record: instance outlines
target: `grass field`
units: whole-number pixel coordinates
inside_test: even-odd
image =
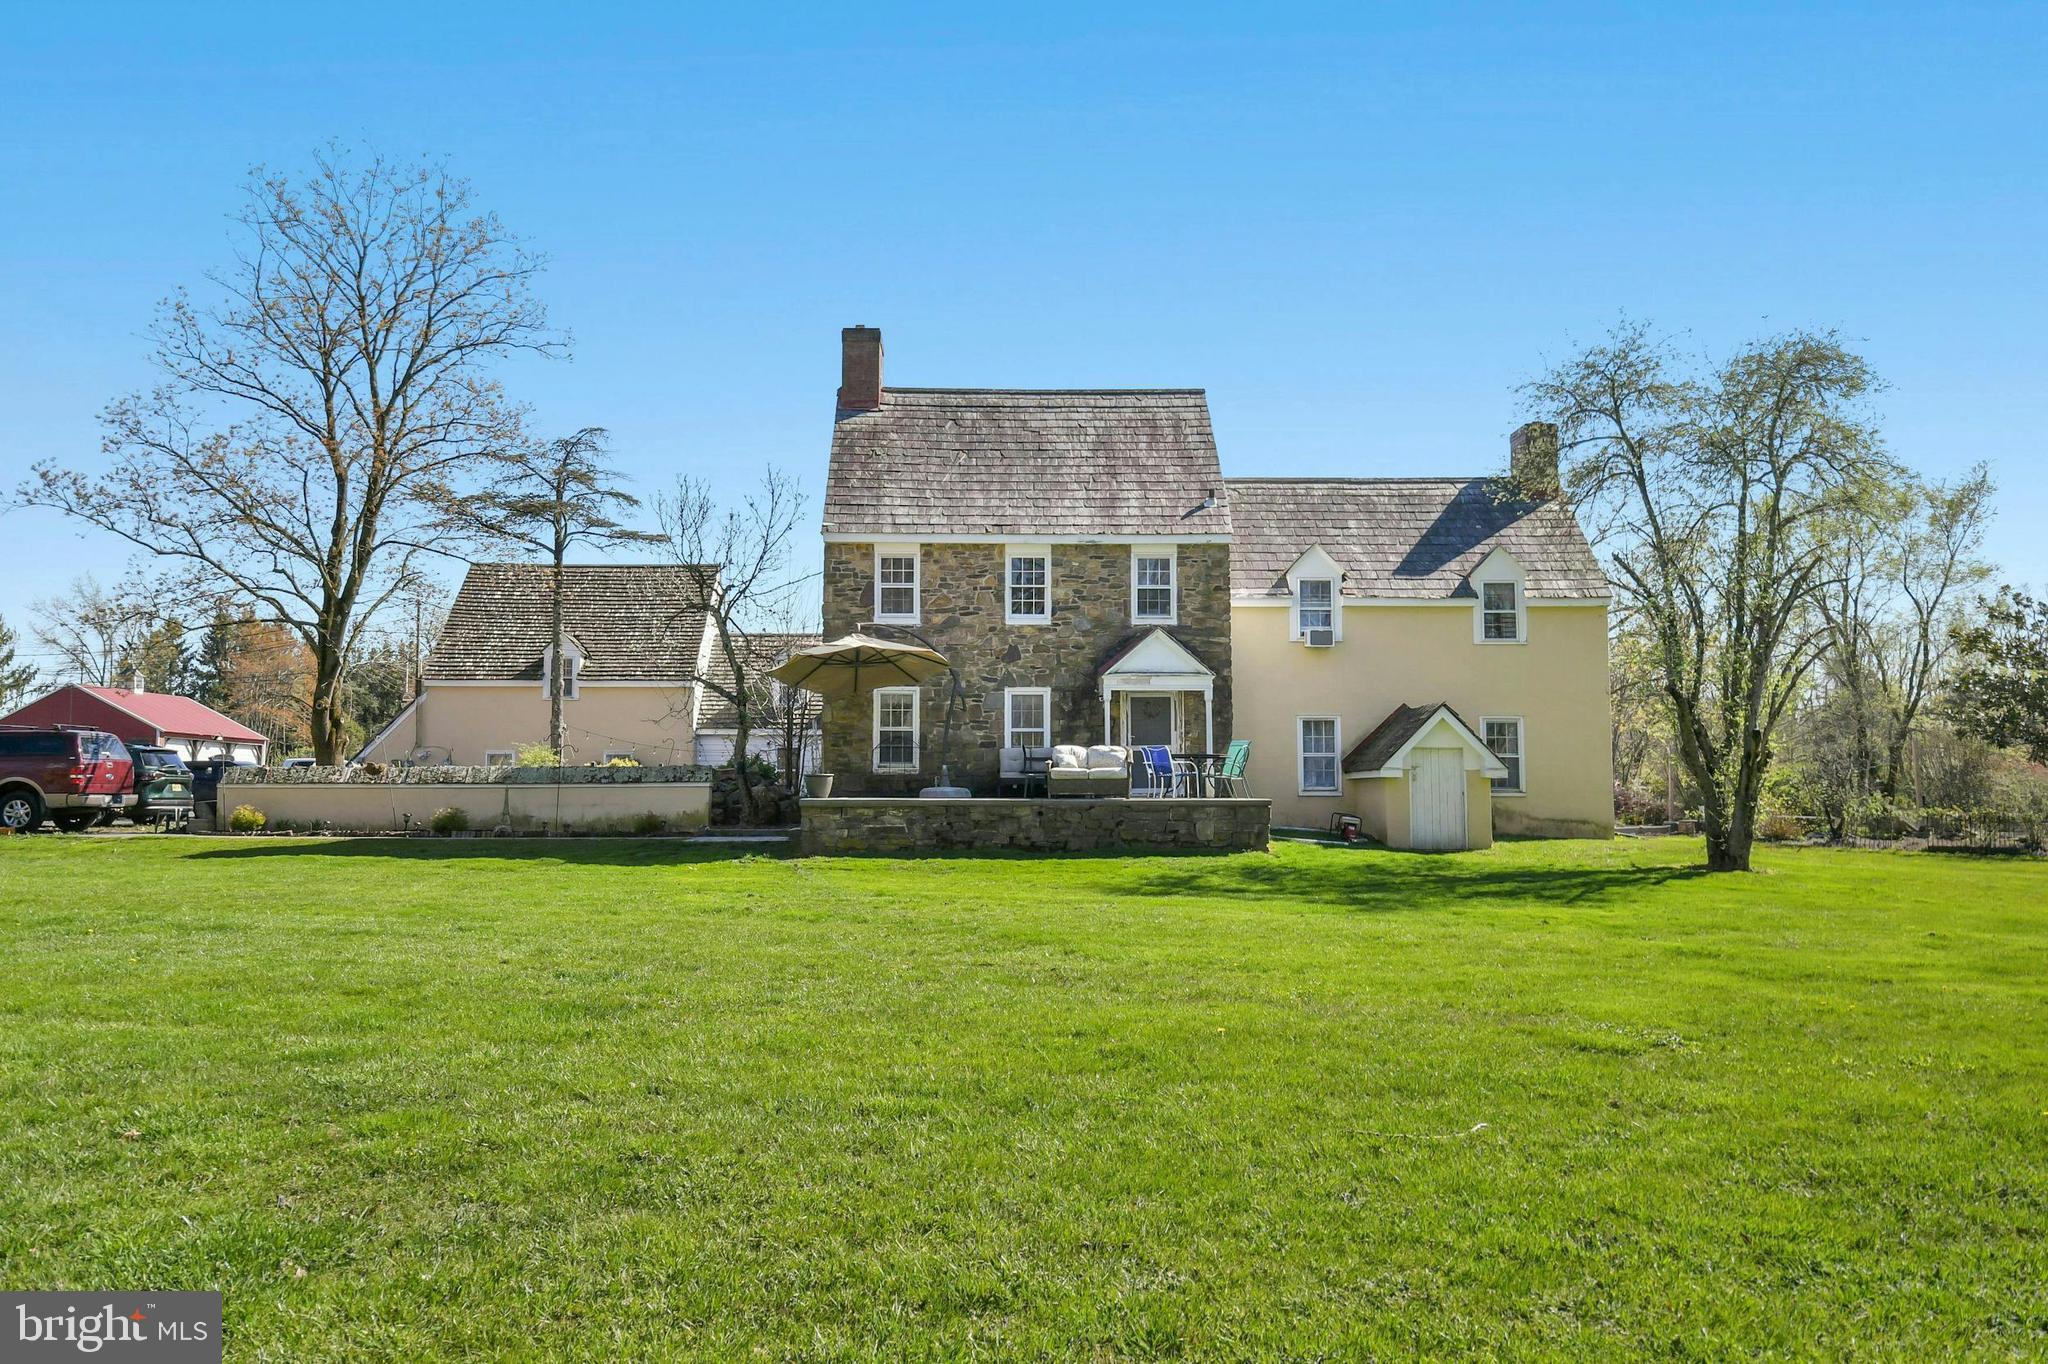
[[[1891,1357],[2048,1354],[2048,864],[1871,853],[1763,852],[1755,876],[1702,876],[1698,842],[1522,843],[1440,858],[1296,846],[1231,859],[824,861],[715,857],[667,843],[459,843],[34,837],[0,843],[0,1281],[13,1288],[222,1288],[231,1360],[822,1358]]]

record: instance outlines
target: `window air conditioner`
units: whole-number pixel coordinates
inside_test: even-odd
[[[1334,645],[1334,630],[1330,628],[1314,628],[1305,632],[1305,642],[1308,648],[1328,648]]]

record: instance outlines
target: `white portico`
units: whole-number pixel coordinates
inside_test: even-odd
[[[1203,701],[1201,742],[1204,752],[1214,752],[1214,673],[1163,627],[1146,631],[1107,659],[1098,673],[1104,724],[1104,743],[1114,743],[1119,730],[1126,745],[1161,743],[1176,750],[1188,748],[1191,736],[1184,733],[1183,709],[1178,703],[1186,694],[1199,693]]]

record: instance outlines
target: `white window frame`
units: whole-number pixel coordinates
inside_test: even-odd
[[[1318,715],[1297,715],[1296,720],[1296,745],[1297,753],[1296,770],[1298,794],[1304,796],[1333,796],[1341,794],[1343,781],[1342,766],[1343,749],[1341,729],[1341,716],[1322,714]],[[1308,753],[1305,746],[1305,729],[1307,722],[1330,722],[1332,737],[1332,749],[1329,755]],[[1311,756],[1329,756],[1333,783],[1327,787],[1310,787],[1306,779],[1306,759]]]
[[[1494,784],[1503,779],[1488,779],[1492,795],[1499,797],[1519,797],[1527,795],[1527,781],[1528,761],[1526,722],[1520,715],[1492,715],[1479,717],[1478,734],[1483,744],[1492,752],[1492,745],[1488,737],[1488,726],[1497,723],[1514,725],[1516,742],[1514,771],[1517,784],[1513,788]]]
[[[1296,584],[1294,608],[1296,638],[1305,638],[1309,628],[1328,628],[1335,632],[1338,613],[1338,582],[1332,578],[1316,576],[1302,577]],[[1305,589],[1312,583],[1321,583],[1329,589],[1329,603],[1327,608],[1330,619],[1326,625],[1310,626],[1306,621]]]
[[[1479,642],[1486,644],[1512,644],[1526,642],[1526,602],[1522,584],[1511,578],[1488,578],[1479,583],[1478,628]],[[1514,630],[1511,637],[1491,635],[1486,628],[1488,617],[1509,614],[1496,609],[1489,609],[1486,603],[1487,589],[1505,587],[1511,595]]]
[[[914,773],[921,770],[921,688],[906,686],[878,688],[872,693],[871,714],[872,725],[870,750],[872,770],[877,773]],[[909,730],[911,737],[911,760],[906,764],[884,764],[880,756],[883,733],[882,710],[884,698],[908,696],[911,701]],[[891,726],[893,732],[901,727]]]
[[[918,625],[921,621],[922,593],[922,566],[921,547],[914,545],[879,545],[875,547],[873,569],[874,595],[874,619],[877,623]],[[884,558],[908,558],[913,566],[910,587],[912,606],[908,613],[885,611],[882,566]]]
[[[517,755],[516,749],[485,749],[483,756],[483,765],[487,767],[498,766],[510,766],[516,762]]]
[[[1004,689],[1004,747],[1051,747],[1053,740],[1052,713],[1052,689],[1048,687],[1020,687]],[[1035,696],[1040,698],[1043,709],[1044,724],[1041,728],[1045,737],[1042,743],[1033,745],[1020,744],[1015,736],[1014,715],[1014,701],[1021,696]]]
[[[1176,625],[1178,618],[1179,593],[1177,551],[1174,545],[1155,546],[1137,545],[1132,547],[1131,562],[1131,618],[1134,625]],[[1144,613],[1140,608],[1139,562],[1143,559],[1164,559],[1167,564],[1168,579],[1166,585],[1170,607],[1164,615]],[[1158,585],[1146,585],[1145,590],[1158,591]]]
[[[579,699],[581,666],[584,661],[580,653],[565,644],[562,655],[565,666],[565,674],[562,697],[565,701]],[[544,655],[542,665],[541,693],[545,697],[552,698],[552,671],[554,651],[549,649]]]
[[[1001,575],[1005,624],[1050,624],[1052,617],[1053,559],[1051,546],[1042,544],[1012,544],[1004,547]],[[1038,613],[1020,613],[1014,610],[1015,570],[1018,559],[1043,561],[1044,581],[1043,585],[1044,609]]]

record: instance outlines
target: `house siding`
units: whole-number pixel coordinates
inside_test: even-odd
[[[1104,721],[1097,674],[1099,663],[1133,635],[1154,627],[1132,624],[1131,544],[1114,542],[1050,545],[1052,620],[1044,625],[1006,624],[1003,589],[1005,545],[948,542],[923,545],[920,551],[920,623],[914,627],[957,668],[965,692],[955,723],[950,762],[954,781],[981,793],[994,791],[1003,737],[1003,696],[1008,687],[1043,687],[1051,689],[1053,742],[1101,742]],[[1215,543],[1177,545],[1178,621],[1169,631],[1214,672],[1214,740],[1219,749],[1232,734],[1229,547]],[[937,777],[949,682],[941,676],[921,688],[919,774],[876,774],[871,771],[872,701],[865,695],[830,703],[824,715],[823,768],[841,778],[841,792],[904,793],[928,784]],[[828,639],[854,632],[873,619],[875,542],[832,542],[825,545],[823,628]],[[1204,741],[1201,697],[1183,696],[1183,724],[1190,748]]]

